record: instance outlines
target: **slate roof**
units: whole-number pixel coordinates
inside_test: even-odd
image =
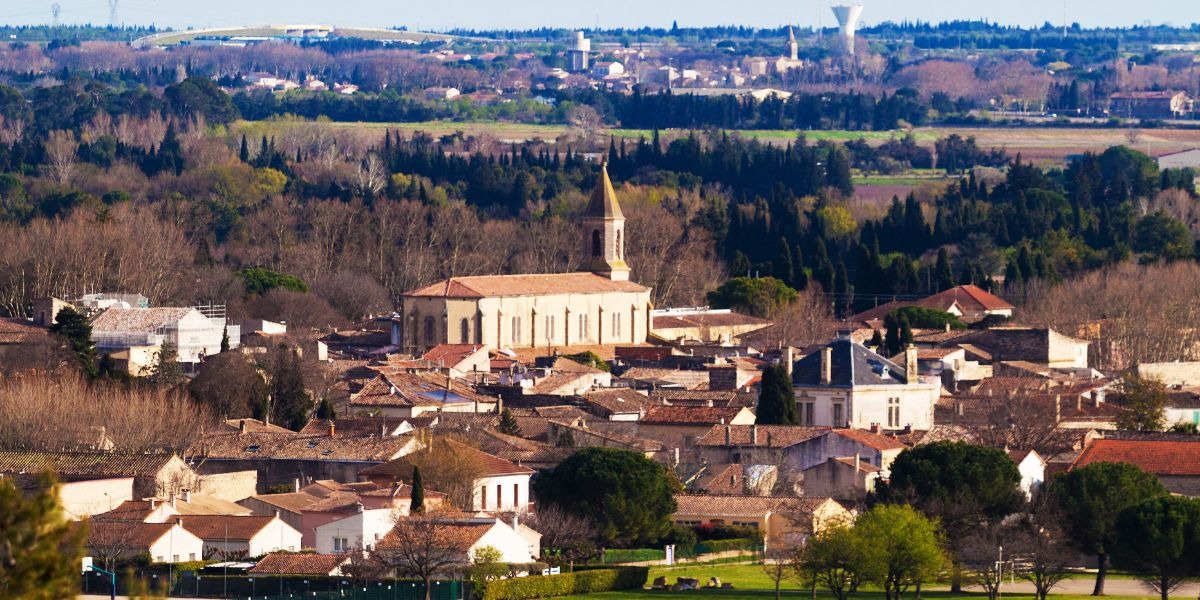
[[[307,553],[271,553],[261,558],[254,567],[249,570],[250,574],[269,575],[300,575],[315,576],[320,575],[327,576],[338,571],[340,567],[350,560],[349,556],[339,555],[327,555]]]
[[[903,385],[907,383],[905,369],[893,362],[879,355],[862,345],[846,339],[836,339],[825,346],[831,349],[831,384],[821,384],[821,369],[822,351],[818,350],[796,362],[793,371],[793,383],[797,385],[810,386],[848,387],[882,385]]]
[[[591,273],[579,272],[574,273],[473,276],[451,278],[405,293],[406,297],[438,297],[472,299],[495,297],[510,297],[564,294],[593,294],[623,292],[648,292],[648,288],[629,281],[616,281]]]
[[[1133,440],[1097,439],[1087,446],[1073,464],[1072,469],[1101,462],[1132,464],[1149,473],[1159,476],[1200,476],[1200,441]]]

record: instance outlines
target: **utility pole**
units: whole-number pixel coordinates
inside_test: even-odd
[[[1001,544],[998,548],[997,575],[997,600],[1002,600],[1003,567],[1003,548]]]

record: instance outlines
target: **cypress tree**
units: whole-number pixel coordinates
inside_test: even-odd
[[[509,409],[505,408],[501,411],[497,430],[501,433],[513,436],[521,436],[522,433],[521,428]]]
[[[756,413],[756,423],[764,425],[799,425],[798,411],[793,388],[785,365],[772,365],[765,370],[763,375]]]
[[[423,514],[425,509],[424,504],[424,494],[423,483],[419,467],[414,466],[413,469],[411,486],[412,484],[410,508],[410,514]]]
[[[874,329],[869,345],[877,351],[877,352],[881,350],[884,344],[884,341],[881,333],[878,329]]]
[[[239,155],[239,159],[244,163],[248,163],[250,158],[249,154],[248,143],[244,133],[241,138],[240,148]]]
[[[230,350],[230,342],[227,328],[223,328],[222,337],[220,345],[220,352],[226,352]]]
[[[51,332],[61,335],[67,339],[82,368],[84,375],[90,379],[97,376],[96,356],[94,344],[91,339],[92,330],[89,321],[85,315],[71,307],[64,307],[55,317],[55,324],[49,328]]]
[[[944,291],[954,287],[954,276],[950,262],[945,248],[941,248],[938,252],[935,270],[935,291],[938,292]]]
[[[794,266],[792,260],[792,251],[785,237],[781,237],[779,241],[778,252],[775,260],[773,263],[773,269],[775,278],[794,288]]]

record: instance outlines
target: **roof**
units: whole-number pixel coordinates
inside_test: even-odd
[[[677,504],[676,515],[699,515],[719,517],[761,517],[773,513],[810,511],[829,500],[828,498],[814,497],[803,498],[741,495],[676,495],[675,499]]]
[[[174,324],[195,309],[187,307],[159,307],[157,308],[109,308],[94,319],[91,324],[93,333],[108,332],[152,332],[160,328]]]
[[[793,371],[793,381],[796,385],[844,387],[879,385],[902,385],[907,383],[905,369],[862,345],[847,339],[837,339],[826,345],[831,351],[830,359],[831,373],[830,384],[821,383],[821,365],[823,350],[816,351],[795,363]]]
[[[868,461],[862,460],[855,457],[836,457],[831,459],[833,461],[853,468],[857,465],[859,471],[863,473],[873,473],[880,472],[881,469],[873,465]]]
[[[176,455],[167,453],[143,454],[125,454],[101,452],[67,452],[57,453],[0,451],[0,473],[35,473],[53,469],[60,477],[105,477],[156,476]]]
[[[890,450],[898,450],[907,448],[908,446],[895,437],[873,432],[868,430],[854,429],[834,429],[833,433],[842,437],[856,442],[864,446],[883,451]]]
[[[894,310],[910,306],[915,306],[945,311],[956,305],[965,318],[980,318],[988,313],[1000,311],[1010,311],[1016,309],[1013,305],[975,285],[959,285],[930,296],[913,301],[892,301],[862,312],[851,317],[851,322],[862,323],[881,320]]]
[[[271,553],[261,558],[254,567],[248,571],[252,574],[288,575],[329,575],[340,569],[338,568],[350,560],[349,556],[339,555],[327,555],[307,553]]]
[[[627,388],[615,388],[617,389],[598,390],[585,393],[583,397],[586,403],[595,407],[610,415],[617,414],[642,413],[650,403],[648,397],[634,390]]]
[[[264,432],[271,433],[292,433],[291,430],[253,418],[240,418],[236,419],[227,419],[223,423],[234,430],[240,431],[244,426],[247,433],[260,433]]]
[[[442,344],[429,349],[421,358],[421,359],[449,367],[457,364],[484,348],[484,346],[475,344]]]
[[[639,422],[649,425],[714,425],[728,423],[740,413],[743,409],[739,407],[701,407],[679,406],[654,406],[649,409]]]
[[[412,441],[411,436],[337,435],[311,435],[299,433],[211,433],[201,437],[188,449],[189,456],[220,460],[307,460],[357,462],[384,462],[398,456]]]
[[[1101,462],[1132,464],[1149,473],[1159,476],[1200,476],[1200,441],[1135,440],[1097,439],[1087,446],[1073,464],[1072,469]]]
[[[726,446],[726,432],[729,432],[730,446],[750,446],[768,448],[785,448],[827,435],[832,429],[824,427],[812,427],[777,425],[715,425],[695,443],[699,446]],[[757,443],[752,439],[757,431]]]
[[[0,344],[17,344],[22,343],[28,339],[31,335],[45,335],[48,330],[23,319],[7,318],[0,318]]]
[[[532,475],[534,471],[528,468],[482,451],[462,442],[449,438],[438,438],[431,443],[442,445],[441,449],[452,453],[461,459],[477,462],[480,468],[479,476],[520,475]],[[412,473],[412,465],[403,456],[389,462],[362,470],[359,474],[368,477],[377,476],[390,477],[394,480],[399,480],[410,477]]]
[[[755,326],[767,327],[772,322],[752,316],[729,311],[712,311],[708,312],[689,314],[652,314],[652,329],[657,330],[684,328],[713,327]]]
[[[1176,96],[1185,93],[1180,91],[1133,91],[1129,92],[1123,92],[1113,93],[1110,97],[1111,99],[1136,100],[1169,100]]]
[[[458,522],[439,523],[432,536],[436,538],[429,542],[441,547],[447,547],[459,550],[466,551],[496,525],[495,521],[488,523]],[[394,529],[380,540],[375,546],[376,551],[397,548],[400,544]],[[403,526],[402,522],[396,526]]]
[[[113,541],[119,541],[121,546],[134,549],[147,549],[170,532],[175,525],[174,523],[150,523],[119,521],[94,521],[89,524],[88,533],[90,544],[104,545]]]
[[[611,181],[607,171],[607,162],[601,165],[601,172],[584,214],[585,218],[620,219],[624,218]]]
[[[362,389],[351,397],[351,406],[405,407],[420,406],[441,406],[450,404],[493,403],[495,399],[478,394],[470,386],[441,374],[428,372],[414,373],[387,371],[381,371],[379,375],[364,385]]]
[[[435,283],[406,293],[406,297],[439,297],[472,299],[494,297],[531,296],[562,294],[593,294],[622,292],[633,293],[648,292],[648,288],[629,281],[616,281],[591,273],[577,273],[504,275],[457,277]]]
[[[252,539],[276,518],[269,516],[257,516],[196,515],[180,518],[183,528],[205,541],[225,539],[243,541]]]

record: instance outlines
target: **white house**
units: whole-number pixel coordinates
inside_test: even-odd
[[[221,558],[237,558],[258,556],[277,551],[299,551],[301,547],[301,533],[278,517],[210,515],[192,515],[178,518],[181,526],[202,540],[205,555],[215,555]]]
[[[114,308],[104,311],[92,321],[92,339],[99,354],[113,354],[115,358],[126,360],[129,373],[136,376],[141,375],[151,366],[156,352],[166,343],[172,344],[178,352],[178,362],[194,364],[201,362],[203,357],[219,353],[226,330],[226,321],[222,309],[207,315],[195,308],[186,307],[160,308]],[[228,338],[231,348],[238,347],[240,338],[240,328],[230,326]]]
[[[446,544],[461,552],[463,564],[470,562],[476,550],[485,547],[491,547],[499,550],[501,555],[500,562],[518,564],[531,563],[540,553],[540,536],[531,530],[524,535],[517,530],[521,527],[518,523],[516,528],[498,518],[475,518],[471,519],[449,519],[438,525],[435,543]],[[393,532],[383,538],[376,546],[376,553],[385,553],[399,550],[400,545],[397,535]],[[536,553],[530,550],[535,543],[539,549]],[[399,523],[396,527],[403,527],[404,523]]]
[[[530,506],[530,479],[534,472],[529,468],[487,453],[450,438],[441,438],[432,443],[445,445],[435,450],[454,454],[457,460],[478,465],[478,473],[473,482],[473,495],[470,511],[503,512],[526,512]],[[405,480],[411,476],[413,467],[404,456],[389,462],[364,469],[358,474],[379,485],[390,485],[394,482]]]
[[[149,556],[152,562],[161,563],[173,563],[202,560],[204,556],[204,542],[177,522],[167,523],[148,523],[124,521],[92,521],[88,529],[88,547],[95,554],[111,553],[118,547],[125,558],[141,555]]]
[[[381,508],[377,509],[362,509],[343,518],[325,523],[315,528],[315,549],[318,554],[341,554],[358,549],[370,551],[385,536],[393,529],[400,511],[390,508]]]
[[[1009,456],[1017,465],[1021,477],[1020,486],[1027,499],[1031,499],[1033,494],[1037,492],[1044,482],[1046,462],[1035,450],[1008,451]]]
[[[830,427],[895,431],[905,429],[925,430],[932,426],[935,404],[941,393],[941,382],[936,378],[923,379],[919,375],[915,348],[909,347],[906,367],[902,367],[848,338],[839,338],[794,364],[792,375],[801,425],[812,427]]]

